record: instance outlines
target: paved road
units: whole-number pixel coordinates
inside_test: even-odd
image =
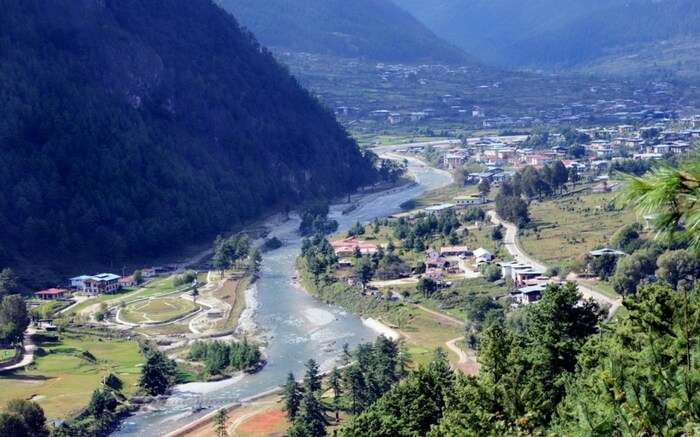
[[[36,348],[32,340],[32,336],[36,331],[35,329],[30,327],[25,333],[24,337],[24,341],[23,356],[20,362],[16,363],[16,364],[0,368],[0,371],[9,371],[14,370],[21,369],[33,363],[34,359],[34,352]]]
[[[533,258],[522,250],[517,241],[517,226],[511,223],[503,221],[497,216],[496,212],[492,210],[487,213],[494,224],[501,224],[506,230],[503,242],[506,249],[516,261],[531,265],[542,270],[546,270],[547,266]],[[614,299],[581,283],[571,276],[569,279],[577,283],[579,292],[586,298],[592,298],[601,304],[609,306],[609,318],[612,317],[622,304],[622,298]]]

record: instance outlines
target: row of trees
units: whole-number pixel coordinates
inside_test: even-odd
[[[251,249],[251,242],[249,237],[244,234],[237,234],[227,238],[218,235],[214,242],[214,254],[212,260],[213,265],[217,270],[224,271],[238,265],[242,260],[246,259]]]
[[[333,394],[329,405],[322,403],[320,396],[324,386],[317,363],[313,360],[309,360],[306,365],[306,371],[302,385],[296,382],[294,375],[290,373],[283,389],[284,402],[288,417],[293,421],[293,426],[288,433],[289,436],[317,437],[325,435],[325,428],[329,421],[325,415],[325,411],[333,411],[337,423],[340,411],[347,411],[353,414],[359,414],[379,399],[407,374],[405,356],[399,349],[398,344],[381,335],[374,343],[361,344],[351,354],[346,345],[344,355],[345,366],[342,371],[335,367],[327,377],[327,389]]]
[[[258,345],[250,344],[245,337],[242,342],[224,342],[220,341],[208,342],[197,341],[192,346],[189,355],[189,359],[197,361],[201,361],[205,363],[205,371],[210,375],[218,375],[230,371],[246,370],[257,366],[260,362],[262,357]]]

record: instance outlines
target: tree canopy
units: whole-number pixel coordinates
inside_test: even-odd
[[[376,180],[376,170],[329,111],[321,106],[248,32],[241,29],[233,17],[207,0],[146,1],[142,0],[70,1],[2,1],[0,21],[0,90],[3,117],[0,121],[0,185],[7,188],[0,196],[0,265],[21,268],[42,265],[63,271],[67,253],[73,270],[80,261],[101,264],[151,257],[190,242],[201,241],[274,209],[281,209],[307,199],[328,198]]]

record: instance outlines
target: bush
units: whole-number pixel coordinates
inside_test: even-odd
[[[263,249],[267,251],[269,251],[277,249],[282,247],[283,245],[282,241],[280,240],[276,237],[272,237],[272,238],[266,240],[263,245]]]
[[[80,358],[85,359],[85,360],[90,362],[93,363],[97,362],[97,360],[95,356],[90,352],[87,350],[80,352]]]
[[[113,389],[119,391],[122,389],[123,385],[123,381],[118,377],[112,373],[110,373],[105,377],[104,381],[104,385]]]
[[[502,278],[501,270],[499,266],[495,264],[489,264],[483,268],[482,273],[485,279],[491,282],[495,282]]]
[[[411,210],[416,208],[417,204],[416,200],[415,199],[411,199],[400,204],[400,208],[403,210]]]
[[[173,279],[173,285],[176,287],[180,286],[194,282],[197,277],[197,273],[191,270],[186,271],[177,275]]]

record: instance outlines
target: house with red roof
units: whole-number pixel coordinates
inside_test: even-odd
[[[352,256],[357,249],[363,255],[370,255],[375,254],[378,250],[378,246],[375,244],[369,243],[355,239],[354,237],[352,237],[341,240],[334,241],[330,243],[333,248],[336,255],[341,257]]]
[[[34,293],[36,297],[42,300],[53,300],[62,299],[66,297],[68,292],[64,289],[54,288],[51,288]]]

